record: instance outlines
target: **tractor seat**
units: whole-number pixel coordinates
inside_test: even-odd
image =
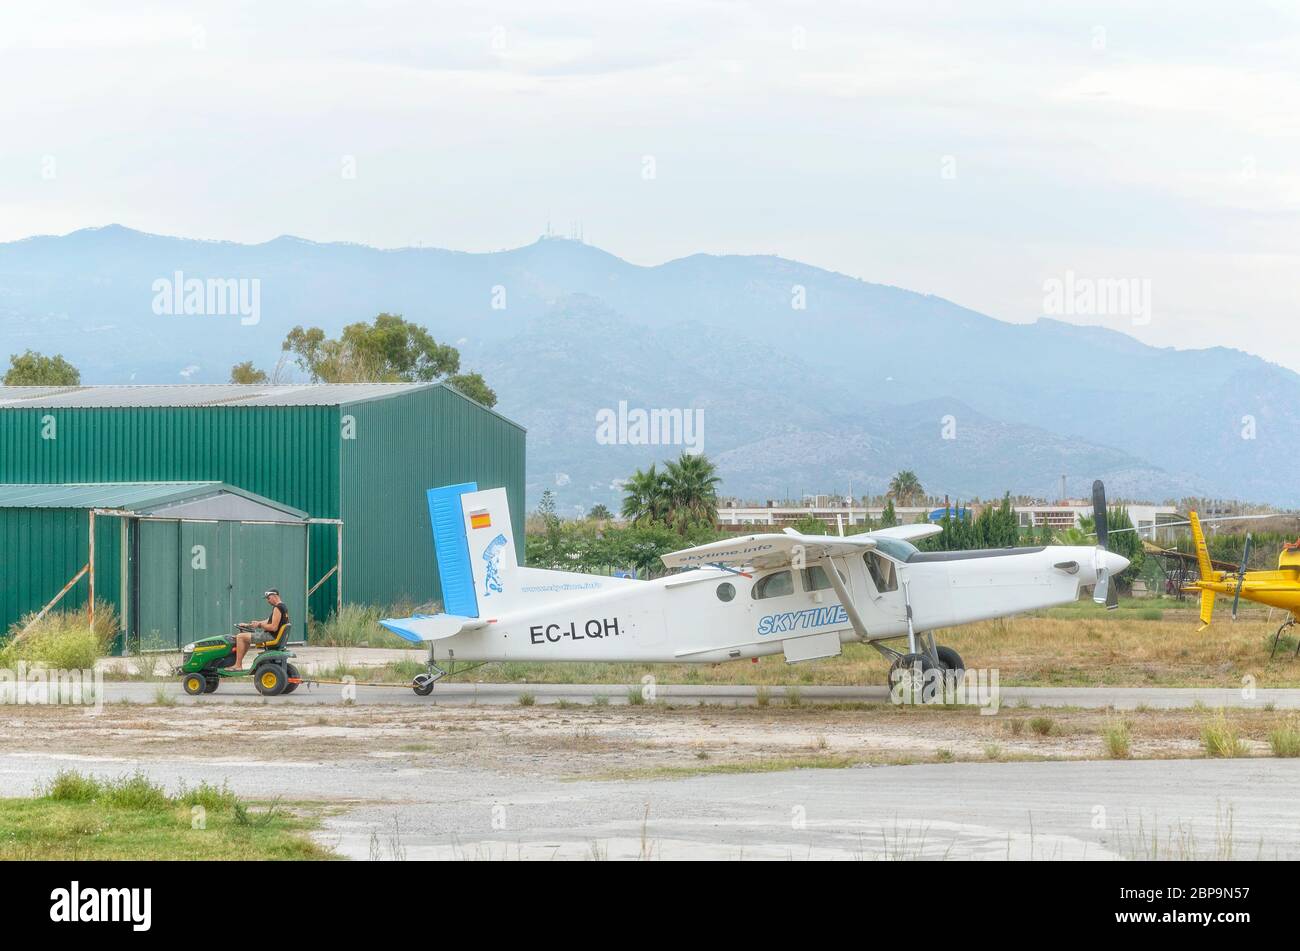
[[[287,633],[291,626],[291,622],[286,622],[280,626],[274,637],[258,645],[263,650],[269,650],[280,649],[284,644],[287,637]]]

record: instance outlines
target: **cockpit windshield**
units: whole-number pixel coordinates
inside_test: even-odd
[[[919,548],[904,540],[886,537],[876,537],[876,550],[893,559],[900,562],[907,562],[911,556],[919,553]]]

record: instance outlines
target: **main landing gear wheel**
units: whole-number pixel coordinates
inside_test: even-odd
[[[936,665],[929,655],[920,653],[900,655],[893,663],[890,669],[889,684],[892,698],[897,702],[919,702],[923,699],[928,672],[936,669]]]
[[[413,678],[412,689],[417,696],[425,697],[430,695],[433,691],[436,680],[430,674],[421,674]]]
[[[254,674],[254,680],[257,691],[265,696],[276,696],[283,692],[287,683],[286,673],[278,664],[268,663],[259,668]]]
[[[958,683],[962,680],[965,672],[964,663],[957,651],[950,647],[944,646],[938,646],[936,652],[940,665],[945,669],[953,672]]]
[[[192,696],[196,696],[206,692],[206,679],[201,675],[196,673],[186,674],[182,681],[182,686],[186,693]]]
[[[293,692],[299,686],[300,674],[296,666],[289,664],[287,668],[287,675],[288,679],[284,688],[283,693],[287,695]]]

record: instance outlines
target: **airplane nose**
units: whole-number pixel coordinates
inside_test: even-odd
[[[1105,563],[1108,573],[1112,576],[1116,575],[1124,571],[1130,564],[1130,560],[1123,556],[1113,552],[1107,552],[1105,556]]]

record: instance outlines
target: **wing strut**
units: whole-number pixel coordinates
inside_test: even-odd
[[[826,573],[857,636],[864,641],[868,640],[868,630],[861,619],[840,575],[836,557],[829,556],[821,560],[829,569]],[[849,574],[846,568],[845,575]]]

